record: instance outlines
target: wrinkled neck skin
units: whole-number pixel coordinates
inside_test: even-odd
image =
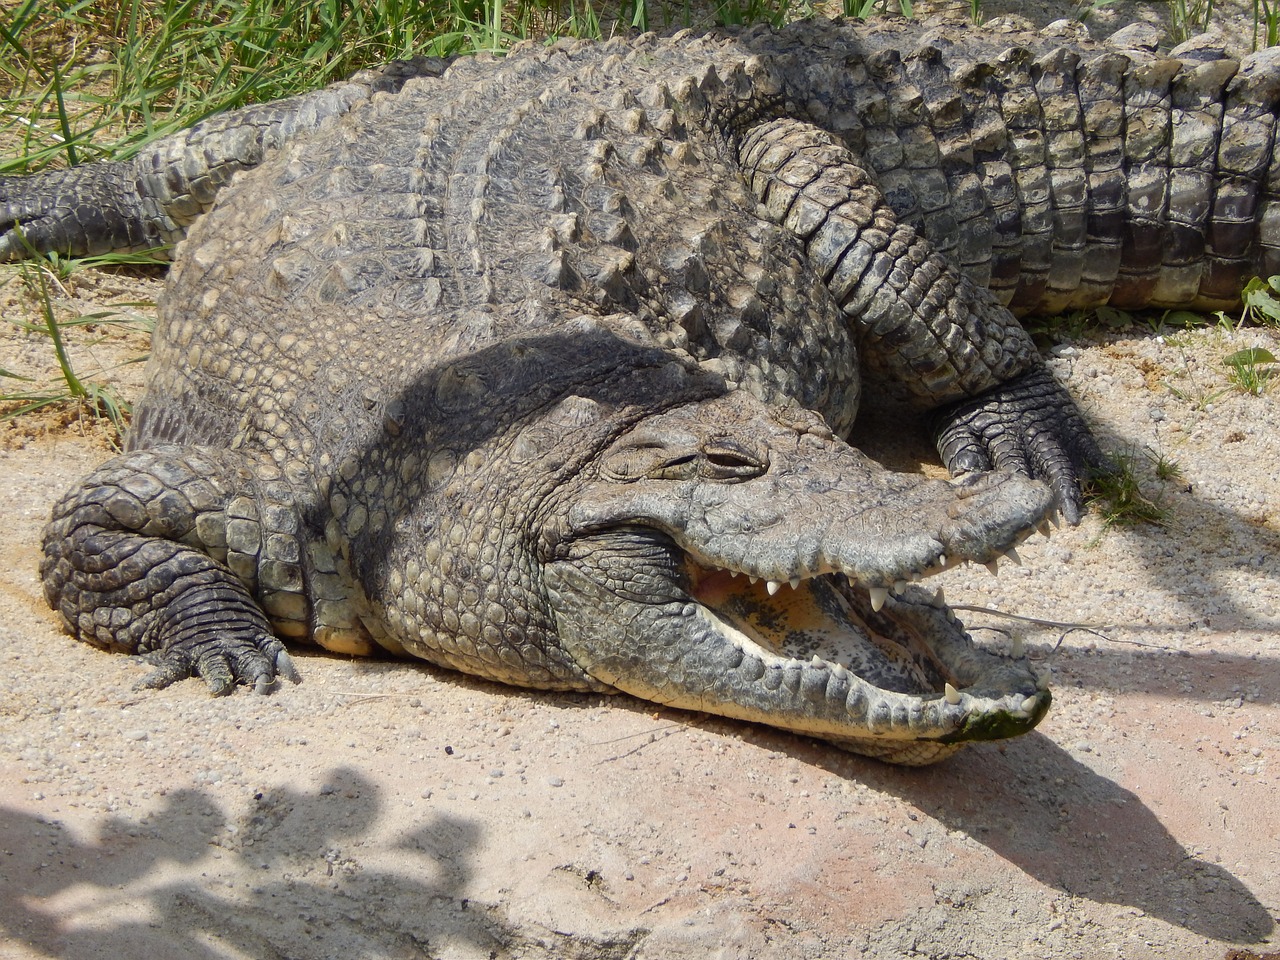
[[[557,619],[542,582],[540,556],[548,542],[562,543],[568,530],[566,516],[602,452],[648,418],[726,392],[724,380],[662,350],[627,338],[594,319],[582,317],[531,335],[493,338],[490,343],[428,367],[405,388],[390,393],[399,419],[388,431],[383,408],[368,410],[367,438],[356,437],[328,483],[330,512],[344,521],[324,524],[332,551],[346,557],[368,604],[361,619],[375,641],[385,648],[500,682],[543,689],[607,691],[615,688],[585,673],[559,642]]]
[[[914,582],[962,561],[994,561],[1046,520],[1052,507],[1049,491],[1039,482],[999,472],[952,482],[889,472],[832,435],[814,414],[771,409],[741,390],[646,417],[608,446],[580,475],[542,536],[542,574],[560,645],[582,671],[603,684],[663,704],[759,722],[826,739],[848,749],[905,765],[941,760],[967,741],[1009,737],[1028,731],[1045,715],[1051,696],[1025,657],[1000,656],[977,648],[939,597]]]

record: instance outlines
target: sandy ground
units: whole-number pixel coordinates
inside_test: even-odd
[[[1109,450],[1132,456],[1146,493],[1168,509],[1167,526],[1107,527],[1100,514],[1020,548],[1023,566],[955,571],[944,578],[949,601],[1094,627],[1096,632],[1018,624],[985,612],[966,613],[976,638],[997,646],[1016,634],[1054,669],[1056,705],[1038,731],[1011,743],[974,747],[931,769],[902,771],[776,731],[657,708],[634,699],[528,694],[401,662],[298,656],[305,682],[272,695],[210,699],[197,681],[145,695],[130,689],[146,665],[71,642],[45,606],[36,574],[39,531],[60,491],[110,455],[102,429],[65,413],[0,422],[0,958],[715,958],[1195,958],[1248,957],[1280,950],[1280,476],[1280,408],[1275,387],[1257,397],[1233,387],[1221,358],[1250,345],[1280,353],[1275,331],[1153,331],[1086,332],[1050,355]],[[146,351],[144,336],[99,326],[70,336],[77,369],[137,396],[141,367],[115,365]],[[89,274],[57,301],[63,317],[158,295],[158,280]],[[0,368],[47,377],[48,345],[4,325]],[[889,448],[871,416],[860,428],[869,447],[900,467],[935,469],[925,446]],[[4,317],[30,316],[34,301],[11,269],[0,276]]]

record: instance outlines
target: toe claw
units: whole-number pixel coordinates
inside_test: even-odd
[[[170,650],[162,655],[152,655],[147,658],[155,665],[155,669],[134,684],[135,690],[158,690],[166,688],[179,681],[193,675],[191,660],[181,650]]]
[[[234,689],[236,682],[234,672],[227,659],[221,656],[206,658],[200,663],[196,672],[204,679],[211,695],[216,696],[225,696],[230,694]]]
[[[281,676],[296,684],[301,682],[301,676],[287,650],[281,643],[275,654],[274,664],[277,677]]]

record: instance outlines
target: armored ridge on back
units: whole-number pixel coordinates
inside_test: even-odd
[[[1044,368],[1013,314],[1103,303],[1225,305],[1248,276],[1277,270],[1273,142],[1280,69],[1270,52],[1237,63],[1201,41],[1173,58],[1025,33],[916,25],[804,22],[779,30],[522,47],[504,59],[402,64],[317,93],[212,119],[123,163],[0,182],[0,250],[139,248],[181,238],[129,447],[62,499],[45,536],[45,594],[75,635],[98,646],[156,655],[155,687],[199,673],[216,693],[295,675],[281,638],[358,654],[386,649],[509,683],[551,689],[613,691],[784,727],[899,763],[931,763],[965,742],[1024,733],[1046,713],[1051,695],[1026,659],[978,649],[940,598],[914,582],[964,560],[992,563],[1060,510],[1079,518],[1078,475],[1103,460],[1072,403]],[[885,390],[934,412],[950,483],[885,471],[845,443],[863,389]]]

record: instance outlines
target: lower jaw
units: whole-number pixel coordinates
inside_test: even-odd
[[[919,588],[910,587],[903,601],[890,600],[888,610],[896,617],[918,614],[916,629],[928,632],[940,617],[959,638],[945,658],[962,681],[973,675],[976,684],[952,697],[935,687],[916,692],[884,690],[862,680],[841,664],[792,657],[765,649],[717,615],[693,581],[678,576],[669,581],[671,590],[656,602],[650,589],[643,598],[623,594],[599,581],[595,565],[549,564],[543,577],[561,615],[559,637],[563,650],[596,682],[655,703],[757,723],[831,742],[838,747],[897,764],[918,765],[945,759],[967,741],[1015,736],[1032,728],[1047,708],[1049,700],[1026,665],[977,650],[972,670],[963,662],[972,645],[946,611],[910,602]]]
[[[908,586],[902,599],[889,599],[882,610],[874,613],[864,590],[853,596],[848,586],[840,589],[860,630],[871,622],[896,638],[860,639],[868,663],[882,662],[890,683],[874,682],[818,644],[804,644],[802,657],[793,645],[797,630],[776,639],[744,628],[754,624],[722,617],[708,601],[707,590],[698,591],[705,625],[720,631],[722,640],[763,661],[766,670],[806,669],[815,674],[848,675],[848,704],[828,682],[829,702],[808,701],[813,713],[805,717],[773,717],[723,704],[717,711],[819,737],[850,751],[905,765],[922,765],[942,760],[970,741],[1010,738],[1029,731],[1045,715],[1051,698],[1025,659],[1005,658],[976,648],[947,608],[930,604],[930,595],[920,587]],[[755,612],[777,603],[778,623],[795,625],[800,615],[793,608],[804,601],[805,586],[766,594],[762,586],[747,588],[744,578],[737,591],[753,590]],[[822,599],[820,590],[808,593],[808,600]],[[818,682],[810,678],[806,685],[816,689]]]

